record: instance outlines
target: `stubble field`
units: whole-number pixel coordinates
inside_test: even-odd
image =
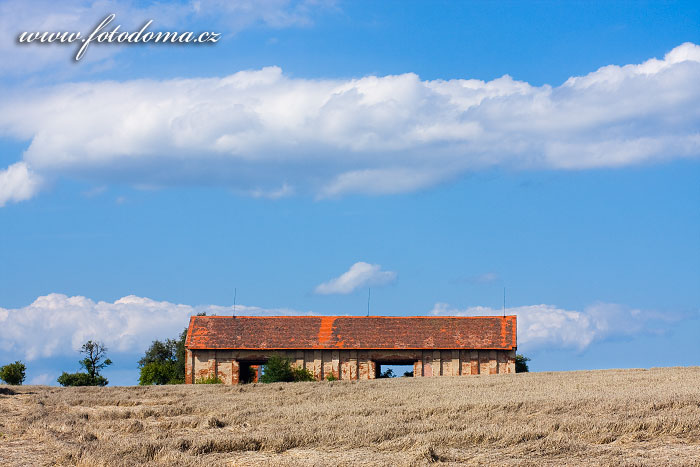
[[[351,382],[289,383],[236,386],[207,385],[151,387],[61,388],[39,386],[13,387],[0,385],[0,457],[5,465],[272,465],[420,465],[430,463],[486,465],[700,465],[700,367],[641,370],[617,370],[460,377],[412,378]]]

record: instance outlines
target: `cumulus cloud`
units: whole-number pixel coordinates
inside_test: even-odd
[[[0,207],[2,207],[8,202],[12,201],[16,202],[29,199],[37,193],[41,184],[41,179],[28,166],[25,162],[18,162],[10,166],[4,170],[0,170]]]
[[[112,352],[142,352],[156,339],[173,338],[187,326],[190,316],[204,311],[209,315],[312,315],[286,308],[268,309],[253,306],[237,305],[235,311],[232,306],[205,305],[194,306],[154,300],[131,295],[112,302],[97,301],[81,296],[68,296],[56,293],[39,297],[31,304],[25,307],[10,309],[0,307],[0,353],[20,355],[23,360],[30,361],[53,357],[72,356],[87,339],[96,339],[105,343]],[[545,347],[584,349],[594,342],[612,337],[628,336],[646,332],[663,332],[670,322],[679,320],[681,316],[644,311],[616,304],[598,303],[579,311],[562,309],[552,305],[537,305],[508,308],[506,312],[518,316],[518,346],[530,349]],[[364,285],[388,283],[395,279],[395,273],[381,270],[380,266],[357,262],[350,270],[339,277],[319,286],[318,293],[349,293],[357,287]],[[500,315],[503,311],[487,307],[454,308],[444,303],[436,303],[429,315],[436,316],[479,316]],[[50,381],[48,375],[38,375],[31,384],[40,384]]]
[[[663,329],[663,324],[680,318],[673,315],[663,315],[658,313],[630,308],[619,304],[597,303],[579,311],[562,309],[552,305],[537,305],[506,308],[506,314],[517,316],[518,332],[518,346],[531,349],[546,346],[582,350],[589,346],[592,342],[610,337],[632,335],[642,332],[656,332]],[[444,303],[436,303],[430,314],[436,316],[485,316],[502,315],[502,310],[478,306],[465,309],[455,309]]]
[[[615,167],[682,158],[698,158],[700,150],[700,46],[688,42],[672,50],[662,59],[651,59],[639,65],[607,66],[587,75],[570,78],[560,86],[536,86],[505,76],[488,82],[472,79],[422,81],[416,74],[350,79],[306,79],[286,77],[277,66],[215,78],[70,83],[19,94],[17,90],[0,95],[0,134],[31,142],[22,159],[41,175],[79,177],[96,184],[119,182],[140,186],[197,185],[223,185],[253,196],[277,197],[295,193],[329,197],[356,193],[376,195],[409,192],[456,178],[466,172],[496,166],[574,170]]]
[[[363,262],[357,262],[350,267],[350,269],[341,275],[317,286],[314,293],[326,295],[329,294],[348,294],[360,287],[385,285],[394,281],[397,275],[395,272],[382,270],[380,265]]]
[[[31,361],[39,358],[74,354],[86,340],[95,339],[104,342],[110,350],[117,352],[139,352],[145,350],[154,339],[172,338],[180,333],[188,324],[190,316],[204,311],[209,315],[234,315],[233,307],[211,305],[193,306],[160,301],[134,296],[126,296],[112,303],[101,301],[97,302],[82,296],[68,296],[55,293],[40,297],[28,306],[15,309],[0,308],[0,350],[5,352],[22,353],[27,361]],[[286,309],[267,309],[251,306],[236,305],[235,315],[297,315],[301,313]]]

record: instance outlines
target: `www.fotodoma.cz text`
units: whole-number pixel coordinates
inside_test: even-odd
[[[153,32],[148,30],[154,20],[147,21],[138,31],[132,32],[120,31],[122,25],[117,25],[108,31],[107,27],[115,18],[115,14],[109,14],[95,27],[89,35],[84,36],[79,32],[21,32],[16,39],[19,44],[48,44],[52,43],[67,44],[78,42],[80,45],[73,60],[79,61],[85,54],[89,45],[93,43],[142,44],[152,43],[163,44],[214,44],[220,39],[220,33],[206,31],[198,33],[190,32]]]

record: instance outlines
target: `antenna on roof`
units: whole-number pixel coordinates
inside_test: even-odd
[[[507,316],[506,315],[506,289],[504,285],[503,294],[503,317]]]
[[[237,290],[238,289],[234,288],[234,293],[233,310],[233,317],[235,317],[236,313],[236,306]]]
[[[367,316],[369,316],[370,312],[370,302],[371,292],[371,288],[368,288],[368,293],[367,310]]]

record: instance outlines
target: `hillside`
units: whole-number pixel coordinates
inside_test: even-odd
[[[130,465],[145,463],[191,465],[359,465],[418,465],[432,462],[501,465],[560,465],[564,462],[592,465],[687,465],[700,463],[700,367],[641,370],[615,370],[440,378],[399,378],[388,380],[232,386],[207,385],[156,387],[63,388],[32,386],[16,388],[1,386],[0,395],[0,457],[13,465],[33,464]]]

